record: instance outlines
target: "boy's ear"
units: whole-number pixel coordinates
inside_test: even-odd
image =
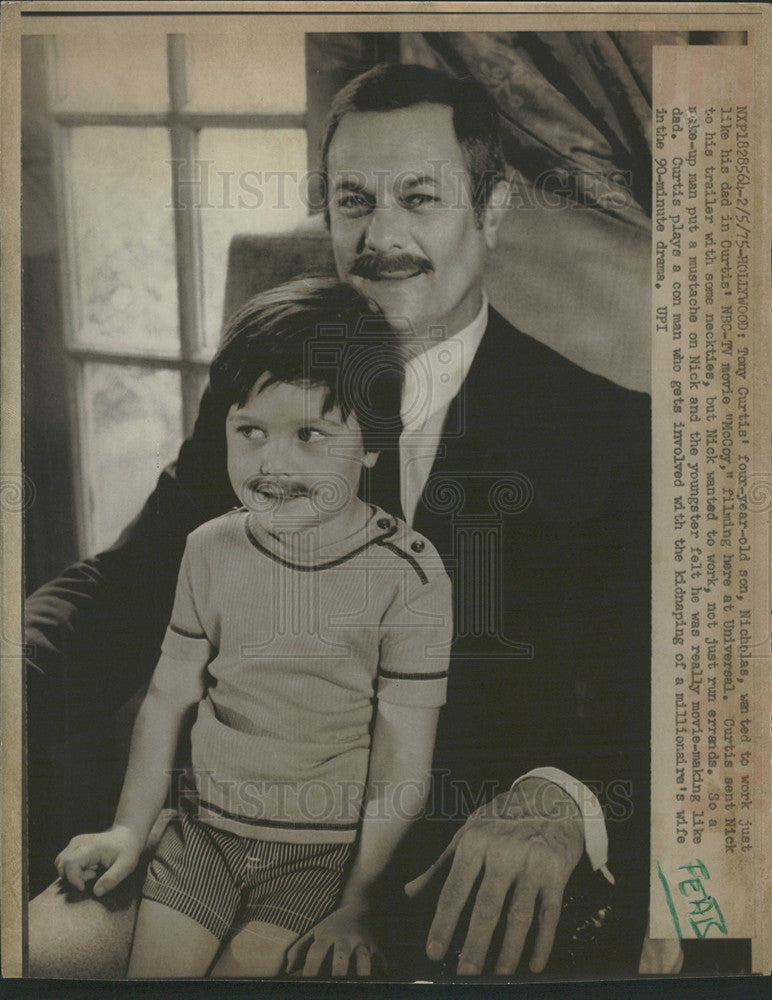
[[[363,458],[363,465],[368,468],[372,468],[375,464],[379,456],[380,452],[378,451],[366,451]]]

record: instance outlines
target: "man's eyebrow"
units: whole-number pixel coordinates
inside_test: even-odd
[[[435,188],[440,186],[440,181],[437,177],[429,175],[419,175],[406,178],[403,183],[403,188],[411,188],[429,185],[435,187]]]
[[[360,192],[366,192],[366,186],[359,180],[353,177],[348,177],[344,176],[340,180],[336,180],[334,187],[336,191],[344,190]]]

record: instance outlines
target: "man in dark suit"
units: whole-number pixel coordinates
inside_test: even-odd
[[[507,195],[495,109],[478,86],[419,67],[379,67],[354,81],[337,96],[323,146],[329,225],[338,273],[377,303],[393,324],[404,350],[407,373],[399,454],[381,455],[372,484],[374,500],[404,516],[437,546],[454,580],[456,631],[449,695],[437,746],[438,793],[410,862],[432,859],[447,840],[447,821],[456,821],[457,833],[441,860],[454,856],[425,939],[427,955],[437,961],[447,954],[457,923],[463,930],[457,973],[515,972],[532,922],[536,933],[526,950],[532,971],[542,971],[550,956],[570,876],[569,894],[590,898],[616,877],[617,886],[589,933],[613,910],[612,931],[600,959],[606,972],[634,970],[647,914],[650,455],[648,399],[586,372],[516,330],[488,305],[481,283],[486,254],[494,246]],[[150,675],[169,612],[186,533],[235,504],[225,470],[224,416],[207,393],[192,438],[183,445],[176,466],[165,471],[142,513],[110,551],[74,567],[27,602],[31,641],[37,648],[28,683],[31,776],[40,783],[60,744],[86,729],[92,711],[119,704]],[[564,974],[581,970],[569,939],[588,933],[574,922],[557,941]],[[418,894],[439,865],[410,888]]]

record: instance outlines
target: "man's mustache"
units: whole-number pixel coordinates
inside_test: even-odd
[[[368,251],[357,256],[354,260],[349,269],[350,274],[367,279],[374,280],[394,274],[416,274],[429,273],[434,270],[433,264],[426,258],[407,253],[388,254],[378,251]]]

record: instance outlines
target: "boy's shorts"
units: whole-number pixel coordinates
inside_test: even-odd
[[[184,813],[170,820],[149,868],[143,889],[143,897],[161,903],[190,917],[222,941],[233,927],[258,919],[302,935],[337,905],[353,846],[351,843],[300,844],[268,841],[246,837],[211,827]]]

